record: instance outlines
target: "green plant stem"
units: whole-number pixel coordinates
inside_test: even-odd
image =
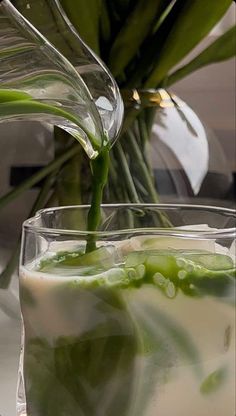
[[[43,179],[52,172],[63,165],[66,162],[74,156],[80,151],[80,144],[75,144],[70,148],[62,155],[55,159],[46,166],[40,170],[40,171],[33,175],[28,179],[23,182],[19,186],[15,188],[11,191],[0,198],[0,209],[2,208],[12,201],[24,192],[29,189]]]
[[[119,201],[120,202],[124,201],[123,193],[123,188],[121,187],[120,186],[117,173],[116,165],[116,161],[113,154],[112,150],[110,153],[110,167],[109,172],[108,193],[109,191],[108,197],[108,201],[111,202],[115,202]],[[129,201],[130,200],[126,201],[129,202]]]
[[[12,275],[16,269],[19,258],[21,241],[21,236],[20,236],[8,262],[5,268],[0,275],[0,289],[7,289],[10,284]],[[49,176],[45,181],[33,206],[30,212],[29,217],[33,216],[37,211],[43,207],[50,191],[52,183],[58,170],[59,169],[55,169]]]
[[[142,153],[141,150],[138,145],[136,139],[134,135],[131,131],[128,131],[127,134],[128,142],[131,147],[132,156],[133,156],[136,161],[138,161],[140,171],[144,180],[145,184],[146,185],[144,185],[148,192],[150,196],[153,203],[160,203],[159,198],[150,172],[149,171],[148,166],[146,163]],[[158,212],[159,218],[163,227],[171,227],[172,225],[168,218],[165,214],[159,213]]]
[[[141,202],[137,193],[132,176],[130,172],[129,166],[123,149],[120,143],[117,143],[117,144],[114,149],[114,151],[116,155],[119,166],[120,171],[122,171],[123,176],[127,189],[128,194],[130,198],[130,202],[136,203],[140,203]]]
[[[130,108],[126,110],[126,114],[122,128],[121,133],[121,135],[125,134],[132,126],[134,122],[141,112],[142,111],[141,107],[137,108]]]
[[[145,122],[148,138],[150,137],[152,130],[153,125],[155,120],[156,112],[158,107],[156,106],[152,107],[151,107],[144,109],[145,115]]]
[[[153,172],[147,153],[148,146],[150,146],[150,140],[151,132],[152,128],[149,125],[146,117],[145,110],[140,114],[140,115],[137,120],[138,129],[138,133],[141,138],[142,145],[140,151],[141,149],[142,156],[143,158],[149,173],[151,177],[151,180],[154,181]],[[152,120],[152,124],[153,122],[155,120]],[[156,107],[155,110],[156,112]]]
[[[140,134],[140,137],[142,142],[142,146],[144,149],[146,144],[149,140],[149,136],[147,128],[146,121],[144,117],[144,112],[142,112],[137,119],[138,126]]]
[[[133,133],[129,130],[127,133],[127,135],[130,147],[131,147],[132,155],[137,162],[138,160],[140,171],[142,174],[147,189],[150,195],[152,202],[157,203],[159,203],[159,199],[149,171],[145,162],[141,151],[138,145],[135,137]]]

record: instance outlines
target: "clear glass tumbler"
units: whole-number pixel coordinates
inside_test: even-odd
[[[234,416],[235,309],[234,304],[235,262],[235,211],[227,209],[186,205],[103,205],[101,227],[96,233],[86,232],[87,206],[45,209],[24,223],[20,275],[20,295],[23,323],[22,353],[20,366],[17,405],[18,416],[187,416]],[[95,242],[97,248],[90,251]]]

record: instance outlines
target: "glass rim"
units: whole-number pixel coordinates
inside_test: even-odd
[[[235,218],[235,227],[225,228],[209,231],[204,230],[178,229],[180,226],[165,228],[157,227],[127,228],[114,230],[96,231],[77,230],[69,229],[54,228],[39,226],[32,223],[38,220],[43,213],[48,213],[56,211],[63,211],[73,209],[89,209],[91,205],[76,205],[53,207],[41,209],[36,212],[35,216],[29,218],[23,222],[23,230],[25,230],[37,233],[66,235],[77,236],[87,236],[96,235],[96,238],[103,237],[108,237],[129,234],[135,235],[148,234],[167,236],[196,239],[201,237],[206,239],[227,238],[232,238],[236,237],[236,209],[206,205],[184,204],[174,204],[162,203],[158,204],[152,203],[119,203],[117,204],[102,204],[101,207],[114,209],[125,208],[150,209],[148,208],[160,209],[161,211],[178,209],[206,211],[217,213]]]

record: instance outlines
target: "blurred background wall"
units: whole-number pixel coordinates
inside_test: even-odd
[[[236,153],[235,130],[235,117],[236,111],[235,104],[236,76],[235,59],[232,59],[219,64],[209,66],[200,70],[174,85],[173,91],[177,94],[189,104],[199,115],[202,121],[205,121],[208,126],[215,132],[223,148],[230,166],[235,176],[236,168]],[[208,38],[203,44],[205,46],[215,40],[218,35],[223,33],[226,29],[235,23],[235,10],[233,4],[220,23],[211,33]]]

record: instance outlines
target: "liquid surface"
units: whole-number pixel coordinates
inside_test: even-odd
[[[235,267],[229,254],[213,253],[209,250],[183,249],[177,244],[177,249],[159,249],[160,241],[147,238],[142,240],[137,249],[137,242],[126,241],[101,247],[87,254],[83,245],[66,251],[59,250],[48,252],[47,256],[21,270],[21,301],[25,333],[24,356],[21,369],[24,374],[26,402],[22,393],[19,400],[18,415],[23,416],[27,411],[27,416],[169,416],[173,414],[177,416],[223,416],[234,416],[234,343],[235,311],[231,301],[235,275]]]

